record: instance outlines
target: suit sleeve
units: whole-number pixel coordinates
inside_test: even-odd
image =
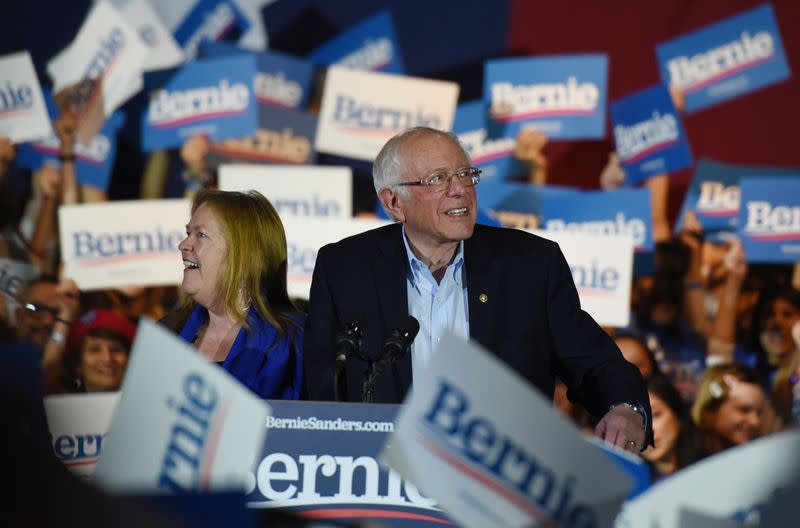
[[[581,308],[579,299],[569,267],[560,249],[556,245],[550,256],[547,275],[547,308],[550,337],[555,349],[556,359],[556,372],[568,387],[569,400],[580,402],[590,413],[599,418],[606,414],[612,405],[624,402],[641,404],[646,408],[648,416],[648,430],[645,437],[651,438],[649,398],[643,378],[637,368],[625,360],[612,338]]]
[[[333,380],[335,368],[335,361],[333,340],[338,324],[336,320],[334,300],[328,283],[327,254],[326,248],[321,248],[318,254],[313,274],[309,300],[309,313],[305,323],[304,342],[304,369],[307,399],[317,401],[330,401],[334,400]]]

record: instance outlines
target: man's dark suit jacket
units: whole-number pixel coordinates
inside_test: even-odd
[[[567,383],[569,399],[582,403],[594,416],[603,417],[612,404],[627,402],[645,405],[649,411],[648,393],[638,369],[624,359],[613,341],[581,307],[569,267],[556,243],[519,230],[476,225],[473,236],[464,242],[464,248],[470,336],[525,378],[548,398],[553,396],[555,375]],[[305,372],[308,400],[332,400],[335,365],[334,338],[347,322],[357,322],[363,329],[364,352],[374,359],[380,357],[384,340],[407,316],[407,282],[408,262],[400,224],[392,224],[324,246],[318,253],[310,294],[310,310],[305,329]],[[380,403],[401,403],[411,383],[411,358],[408,354],[378,377],[373,400]],[[346,365],[347,400],[359,402],[366,364],[352,356]]]

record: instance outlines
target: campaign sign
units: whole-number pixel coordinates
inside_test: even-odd
[[[100,487],[113,492],[171,494],[244,490],[253,464],[263,444],[265,433],[264,422],[270,414],[270,406],[225,371],[202,356],[192,347],[163,327],[146,318],[141,318],[123,383],[119,403],[111,423],[102,455],[97,464],[93,480]]]
[[[242,138],[232,138],[213,144],[205,158],[206,166],[213,169],[224,163],[306,164],[312,164],[316,159],[316,152],[313,147],[313,143],[316,131],[317,117],[305,112],[291,110],[260,104],[258,109],[259,117],[259,128],[253,136]]]
[[[705,231],[721,230],[730,232],[736,230],[741,195],[740,182],[741,177],[775,177],[792,176],[800,172],[797,168],[783,168],[750,166],[727,164],[701,158],[696,164],[693,178],[685,195],[683,204],[676,223],[675,233],[679,232],[683,225],[684,214],[688,211],[693,211]]]
[[[55,99],[60,109],[72,108],[77,114],[79,122],[77,136],[83,143],[88,144],[114,110],[123,104],[142,88],[142,68],[151,50],[116,9],[108,2],[97,2],[91,9],[73,42],[47,64],[47,70],[54,82]]]
[[[772,7],[769,3],[658,45],[656,51],[662,80],[666,84],[674,86],[684,92],[685,112],[690,113],[757,90],[789,78],[790,72]]]
[[[390,527],[439,526],[452,524],[433,500],[422,495],[413,484],[379,462],[377,456],[391,431],[400,405],[277,401],[270,401],[272,415],[266,419],[267,436],[261,455],[255,464],[247,501],[248,508],[277,508],[320,521],[355,522],[359,525],[371,521]]]
[[[463,527],[512,526],[610,526],[632,485],[631,478],[604,454],[584,439],[576,426],[518,374],[477,344],[449,334],[442,338],[421,376],[415,376],[413,390],[405,400],[383,453],[390,467],[417,485],[423,493],[430,495],[458,525]]]
[[[321,66],[338,66],[357,70],[378,71],[388,73],[405,74],[405,69],[402,57],[397,42],[391,11],[385,8],[377,14],[363,21],[323,44],[312,52],[308,57],[312,62]]]
[[[465,148],[471,159],[472,165],[482,170],[481,183],[506,180],[525,176],[530,173],[531,167],[514,157],[515,139],[503,137],[497,138],[490,138],[487,129],[485,104],[481,101],[474,101],[459,105],[456,110],[453,126],[453,130]]]
[[[349,219],[352,215],[352,175],[350,167],[340,166],[284,166],[222,165],[219,169],[219,189],[229,191],[241,191],[256,190],[266,197],[276,209],[282,219],[293,216],[299,217],[336,218]]]
[[[630,296],[633,271],[633,239],[630,233],[620,234],[603,234],[561,231],[530,231],[558,243],[570,268],[579,297],[581,306],[598,324],[606,326],[625,327],[630,324]]]
[[[800,262],[800,173],[790,178],[750,178],[746,177],[741,180],[742,203],[739,212],[737,233],[741,239],[748,262],[769,262],[792,263]]]
[[[187,59],[195,58],[199,44],[205,39],[212,41],[228,40],[235,41],[249,28],[250,24],[247,18],[237,7],[235,2],[231,0],[198,0],[194,6],[174,31],[174,39],[182,48]]]
[[[553,233],[568,232],[583,233],[595,235],[606,235],[623,234],[632,236],[636,252],[653,251],[651,198],[649,189],[640,189],[609,191],[599,191],[548,197],[542,200],[542,221],[540,225],[546,230]]]
[[[143,42],[149,47],[150,51],[143,64],[143,71],[150,71],[174,67],[183,62],[184,58],[182,51],[165,25],[153,9],[148,0],[112,0],[113,5],[118,9],[120,13],[137,33]]]
[[[250,56],[234,56],[193,61],[176,70],[167,70],[147,74],[145,80],[150,102],[142,117],[142,144],[145,151],[178,147],[195,135],[205,135],[215,141],[231,138],[240,138],[251,135],[256,131],[258,122],[257,106],[253,92],[253,81],[255,73],[255,59]]]
[[[551,139],[599,139],[605,136],[608,57],[602,54],[588,54],[488,60],[485,65],[484,96],[490,115],[490,123],[501,131],[500,136],[514,139],[521,129],[528,127],[535,128]]]
[[[282,220],[286,234],[288,249],[288,291],[290,296],[308,300],[311,283],[318,250],[324,245],[340,241],[344,238],[386,225],[391,222],[379,220],[351,218],[345,219],[334,219],[288,216],[284,216]]]
[[[59,228],[62,258],[64,266],[64,276],[72,278],[82,290],[88,290],[134,286],[178,285],[182,279],[183,268],[178,245],[185,237],[185,226],[190,216],[190,202],[184,199],[119,201],[63,206],[59,208]]]
[[[677,528],[686,526],[680,522],[681,510],[690,510],[714,518],[735,521],[737,526],[783,526],[783,524],[758,524],[760,514],[782,499],[787,491],[797,486],[797,478],[800,473],[800,457],[794,456],[800,449],[800,429],[773,434],[738,447],[731,448],[693,464],[672,476],[657,483],[648,490],[623,506],[615,525],[619,528],[630,528],[644,526],[657,526],[661,528]]]
[[[75,153],[75,170],[79,184],[92,186],[105,192],[109,186],[117,148],[117,133],[125,121],[125,113],[121,110],[117,110],[107,119],[97,134],[86,144],[77,140],[74,147]],[[52,131],[48,136],[40,140],[19,145],[16,160],[19,166],[36,171],[45,163],[50,163],[56,167],[60,166],[59,156],[60,140]],[[54,120],[58,118],[58,110],[48,93],[45,93],[50,119]]]
[[[111,421],[119,400],[119,392],[52,395],[46,396],[43,401],[50,433],[50,441],[55,456],[69,469],[78,476],[87,479],[91,477],[102,452]]]
[[[551,185],[543,186],[531,184],[506,182],[489,182],[485,183],[482,181],[476,188],[479,208],[484,211],[503,226],[522,229],[535,229],[539,227],[541,218],[542,201],[548,197],[579,193],[578,189],[562,186],[555,186]]]
[[[7,136],[13,144],[38,139],[52,134],[52,130],[40,84],[29,51],[24,51],[0,57],[0,136]]]
[[[460,89],[457,83],[387,74],[359,71],[332,66],[328,71],[320,111],[315,145],[318,151],[369,161],[373,160],[387,140],[406,129],[417,126],[424,126],[450,131]]]
[[[270,50],[259,52],[244,49],[227,42],[214,42],[204,41],[199,47],[199,54],[200,58],[227,56],[238,54],[249,54],[256,57],[255,94],[259,104],[298,110],[307,107],[313,76],[313,64],[290,55]]]
[[[626,175],[625,184],[634,185],[657,174],[674,172],[691,166],[692,158],[685,130],[666,86],[658,85],[617,100],[611,105],[610,114],[615,146]]]

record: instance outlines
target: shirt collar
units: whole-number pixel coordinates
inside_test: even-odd
[[[411,249],[405,230],[405,226],[402,226],[403,241],[406,251],[409,264],[409,279],[414,286],[418,279],[424,276],[430,276],[432,280],[432,274],[426,265],[419,259],[416,256]],[[453,277],[458,287],[462,286],[462,275],[461,271],[464,263],[464,241],[460,241],[455,256],[452,262],[448,267],[453,269]]]

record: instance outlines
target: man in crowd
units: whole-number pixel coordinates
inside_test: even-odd
[[[479,170],[470,166],[469,157],[454,135],[420,126],[389,139],[375,160],[373,171],[375,188],[383,208],[398,222],[323,247],[318,254],[310,295],[310,311],[305,334],[305,370],[309,400],[331,400],[334,396],[334,339],[347,323],[357,323],[363,330],[363,353],[373,360],[380,358],[385,337],[410,315],[419,321],[420,329],[408,354],[389,366],[376,381],[373,402],[401,403],[411,383],[413,374],[423,371],[441,335],[446,331],[479,342],[551,399],[556,376],[566,383],[570,399],[579,402],[600,420],[595,433],[610,443],[638,453],[651,437],[648,397],[642,377],[636,367],[625,361],[611,338],[581,309],[571,272],[557,244],[523,231],[476,225],[477,201],[474,185],[479,182]],[[346,399],[359,402],[361,384],[367,365],[351,359],[344,370]]]

